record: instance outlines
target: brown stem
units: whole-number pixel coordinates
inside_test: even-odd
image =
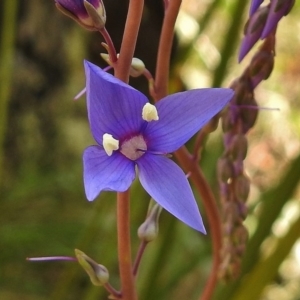
[[[108,47],[108,51],[109,57],[111,62],[114,63],[117,61],[117,56],[115,48],[110,36],[105,27],[103,29],[99,30],[99,31],[105,40],[106,43]]]
[[[220,255],[219,251],[221,247],[221,225],[218,207],[217,207],[215,198],[195,159],[191,156],[186,147],[182,146],[175,154],[180,164],[187,173],[191,172],[191,179],[195,186],[201,196],[207,216],[210,230],[211,230],[213,249],[213,263],[212,270],[204,291],[201,297],[202,300],[208,300],[212,297],[217,281],[218,268],[220,264]],[[171,51],[174,34],[174,27],[181,3],[181,0],[171,0],[168,5],[162,29],[159,46],[155,80],[155,100],[157,101],[167,95],[168,91],[168,83]]]
[[[181,0],[171,0],[168,5],[163,23],[162,30],[160,38],[156,68],[155,83],[156,101],[166,96],[168,92],[168,81],[169,77],[170,61],[172,45],[174,36],[174,28],[177,17],[181,4]]]
[[[136,276],[138,271],[138,270],[141,260],[142,257],[148,243],[149,242],[142,241],[139,247],[137,255],[134,263],[133,270],[133,275]]]
[[[132,266],[131,255],[130,227],[129,217],[130,215],[130,204],[129,189],[125,192],[117,192],[117,220],[118,242],[118,248],[119,266],[121,283],[122,289],[122,300],[137,300],[137,296],[135,288]]]
[[[190,177],[198,192],[199,192],[203,202],[209,224],[209,228],[211,232],[213,252],[213,264],[211,273],[204,290],[200,298],[202,300],[209,300],[212,296],[216,286],[218,273],[218,269],[220,264],[220,251],[222,242],[221,237],[221,225],[219,211],[213,194],[210,187],[207,182],[202,173],[198,165],[185,147],[182,147],[174,153],[180,164],[186,172],[190,172]]]
[[[122,299],[122,294],[118,291],[112,287],[110,283],[107,283],[103,285],[104,287],[110,294],[111,295],[115,298],[113,299]]]
[[[125,27],[123,38],[121,46],[119,58],[115,70],[115,76],[125,82],[129,82],[129,72],[136,44],[138,34],[142,16],[144,4],[144,0],[130,0],[128,12]]]

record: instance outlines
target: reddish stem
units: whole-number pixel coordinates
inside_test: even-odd
[[[219,211],[212,191],[198,165],[185,147],[182,147],[174,153],[180,164],[186,172],[190,172],[190,177],[198,192],[199,192],[203,202],[209,224],[209,228],[211,232],[213,252],[213,264],[211,273],[204,290],[200,298],[202,300],[209,300],[212,296],[217,282],[218,270],[220,263],[220,251],[222,243],[221,226]]]
[[[125,192],[117,192],[117,219],[118,241],[118,248],[119,266],[120,274],[122,289],[122,300],[137,300],[137,296],[135,288],[132,266],[131,255],[130,227],[129,217],[130,215],[130,204],[129,189]]]
[[[141,260],[142,257],[148,243],[144,241],[142,241],[139,247],[137,255],[134,263],[133,270],[133,275],[136,276],[138,271],[138,270]]]
[[[123,38],[121,46],[120,53],[117,64],[115,70],[115,76],[123,81],[127,83],[129,80],[129,72],[136,44],[138,34],[142,16],[144,4],[144,0],[130,0],[128,12],[125,27]]]
[[[220,255],[219,251],[222,243],[221,236],[221,225],[219,211],[213,194],[197,163],[193,157],[188,151],[184,146],[177,150],[175,154],[180,164],[187,173],[191,172],[191,179],[195,186],[201,196],[207,216],[210,230],[211,230],[213,251],[213,263],[212,270],[204,291],[200,299],[207,300],[211,298],[213,294],[217,281],[218,268],[220,264]],[[155,100],[157,101],[166,96],[168,92],[168,83],[170,63],[170,58],[174,33],[174,27],[181,3],[181,0],[173,0],[168,3],[165,18],[163,24],[158,53],[155,81]],[[200,147],[199,142],[197,147]]]
[[[108,47],[108,51],[109,57],[111,62],[114,63],[117,61],[117,56],[115,48],[110,36],[105,27],[104,28],[100,30],[100,32],[105,40]]]
[[[171,0],[168,5],[163,23],[162,30],[160,38],[157,61],[156,69],[155,82],[155,93],[156,101],[166,96],[168,92],[168,84],[170,64],[170,60],[173,41],[174,35],[174,28],[177,16],[178,15],[181,3],[181,0]]]

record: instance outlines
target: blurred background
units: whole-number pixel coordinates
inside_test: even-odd
[[[115,193],[104,193],[96,201],[89,203],[84,196],[81,158],[83,150],[94,142],[89,131],[84,97],[74,102],[73,97],[84,88],[83,58],[103,66],[99,53],[104,51],[100,44],[103,40],[99,34],[87,32],[57,11],[53,1],[19,0],[2,0],[0,4],[0,223],[0,299],[9,300],[22,299],[27,300],[82,300],[107,299],[107,293],[101,288],[93,287],[82,268],[74,262],[27,262],[26,257],[61,255],[74,256],[74,249],[78,248],[109,269],[113,286],[119,286],[116,242]],[[256,98],[260,106],[281,110],[261,110],[256,126],[249,133],[249,149],[246,161],[246,170],[252,182],[249,202],[249,215],[245,223],[250,232],[249,247],[244,258],[241,274],[232,284],[220,283],[215,299],[226,300],[259,299],[300,300],[300,117],[300,55],[300,5],[298,1],[289,15],[281,20],[278,28],[275,67],[271,77],[256,88]],[[171,88],[172,92],[188,88],[219,86],[226,87],[243,72],[255,51],[251,51],[241,64],[237,64],[237,53],[248,14],[249,1],[231,0],[184,0],[177,24],[172,61]],[[205,283],[211,267],[211,241],[209,235],[202,236],[163,211],[160,222],[160,233],[158,239],[149,245],[143,258],[137,284],[142,300],[197,299]],[[162,1],[147,0],[135,57],[141,58],[149,69],[154,73],[157,47],[163,15]],[[210,135],[205,147],[201,165],[208,180],[217,194],[216,162],[222,151],[221,130]],[[104,0],[107,12],[107,29],[119,50],[126,14],[127,1]],[[132,190],[132,237],[134,254],[138,246],[137,229],[146,215],[149,197],[136,182]],[[142,78],[130,82],[147,94],[147,82]]]

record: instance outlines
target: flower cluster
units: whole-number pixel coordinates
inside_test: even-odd
[[[259,39],[264,39],[268,37],[276,27],[281,18],[289,13],[295,3],[295,0],[273,0],[266,6],[259,7],[264,0],[252,0],[250,10],[250,16],[248,21],[245,26],[244,33],[244,38],[242,42],[239,54],[239,62],[243,59]]]
[[[128,189],[136,176],[135,168],[137,167],[139,180],[144,188],[158,204],[182,221],[193,228],[205,233],[205,229],[193,194],[185,174],[167,155],[175,151],[185,143],[202,127],[227,104],[233,95],[233,91],[229,89],[197,89],[168,96],[158,102],[155,106],[150,104],[144,95],[91,63],[85,61],[88,118],[93,136],[98,145],[88,147],[83,154],[85,191],[89,201],[94,200],[103,190],[122,192]]]

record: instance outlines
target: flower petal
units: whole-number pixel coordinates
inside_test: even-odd
[[[164,156],[159,155],[145,154],[139,159],[137,161],[139,172],[139,178],[142,185],[145,189],[156,202],[180,220],[196,230],[206,233],[197,205],[190,186],[183,171],[171,160]]]
[[[87,82],[86,81],[87,97],[87,106],[90,125],[92,133],[96,141],[100,144],[102,144],[102,136],[106,133],[113,135],[114,138],[121,140],[139,132],[141,127],[145,122],[142,118],[142,111],[143,107],[148,101],[144,95],[123,82],[110,75],[91,63],[85,61],[85,67]]]
[[[135,177],[135,166],[132,160],[126,159],[123,155],[118,152],[114,152],[112,156],[108,156],[102,148],[98,146],[89,146],[84,152],[83,156],[84,180],[85,192],[88,200],[91,201],[97,197],[101,191],[106,190],[122,192],[128,189]]]
[[[171,95],[166,97],[160,101],[156,105],[158,112],[159,120],[150,122],[145,130],[144,135],[147,141],[148,150],[167,153],[173,152],[183,145],[229,102],[233,95],[233,91],[230,89],[223,89],[215,88],[213,89],[197,89]]]

